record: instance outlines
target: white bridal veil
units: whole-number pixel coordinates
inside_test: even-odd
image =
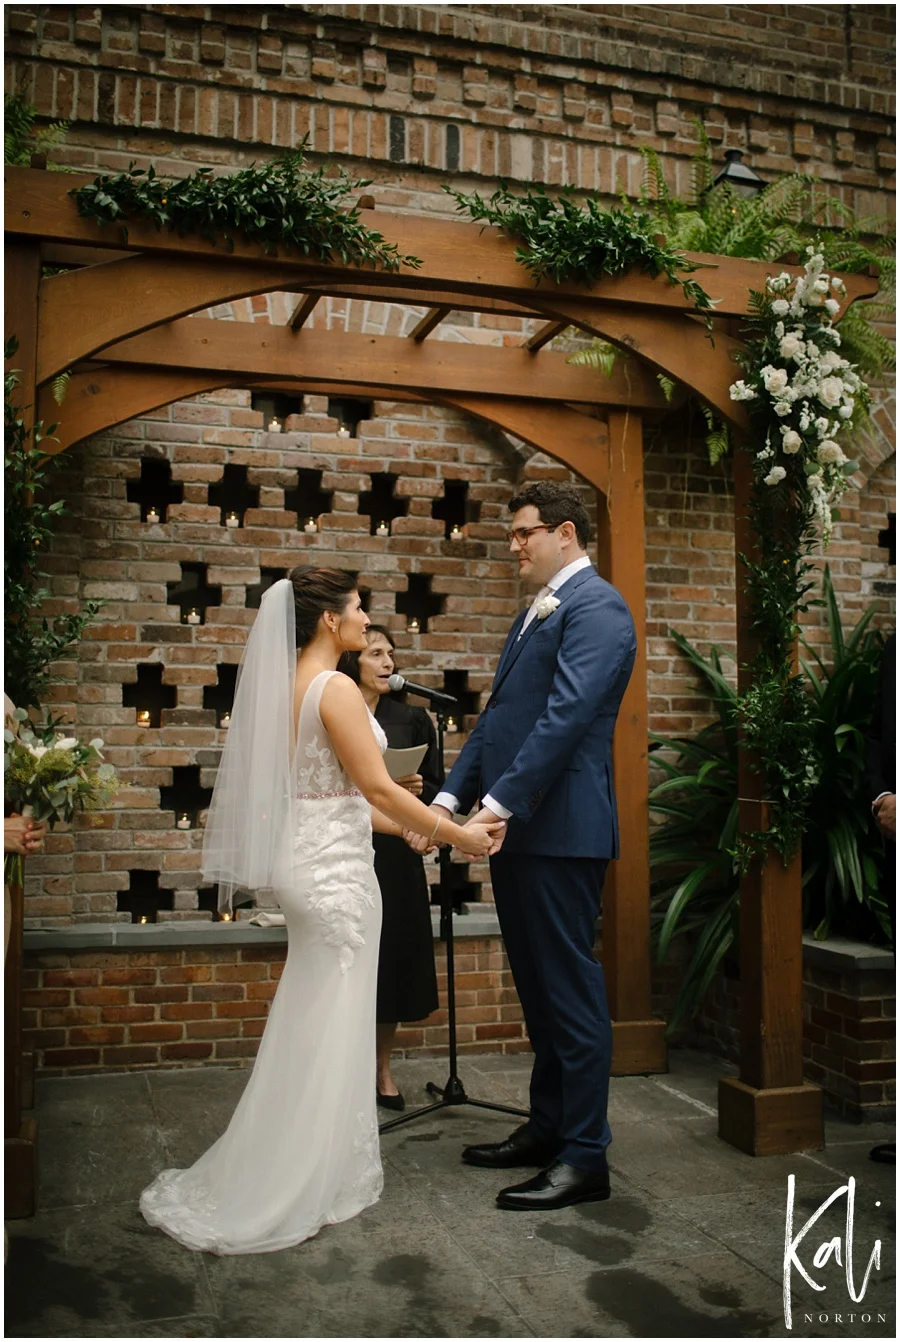
[[[293,587],[289,579],[281,579],[265,592],[239,667],[230,726],[220,762],[205,829],[202,858],[203,878],[219,883],[219,911],[231,911],[234,890],[281,889],[290,883],[294,801],[293,702],[297,659]]]

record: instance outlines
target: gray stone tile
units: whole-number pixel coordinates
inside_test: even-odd
[[[486,1278],[471,1254],[457,1243],[401,1181],[389,1173],[383,1200],[351,1221],[323,1228],[315,1238],[281,1253],[205,1261],[225,1337],[528,1337],[533,1335],[510,1304]]]
[[[685,1258],[671,1253],[663,1260],[651,1260],[635,1265],[507,1279],[501,1283],[502,1293],[541,1337],[558,1337],[564,1320],[567,1337],[706,1338],[783,1336],[780,1295],[774,1284],[753,1269],[724,1254]]]
[[[154,1117],[146,1074],[129,1073],[125,1074],[43,1079],[36,1080],[35,1110],[41,1130],[53,1127],[91,1127],[114,1121],[118,1123],[151,1123]]]
[[[249,1069],[211,1069],[207,1072],[199,1069],[180,1073],[174,1072],[154,1074],[150,1079],[153,1108],[158,1122],[165,1153],[160,1167],[186,1168],[195,1162],[225,1131],[250,1076]]]
[[[122,1336],[183,1336],[176,1321],[192,1318],[211,1320],[215,1313],[201,1259],[145,1224],[135,1202],[63,1211],[41,1211],[36,1219],[9,1222],[9,1253],[5,1281],[6,1337]],[[142,1326],[162,1326],[162,1319],[173,1321],[173,1331],[139,1331]]]
[[[168,1338],[221,1337],[218,1321],[214,1316],[190,1316],[165,1319],[147,1323],[130,1324],[126,1336],[134,1338]],[[101,1325],[96,1324],[83,1328],[68,1329],[66,1336],[73,1338],[117,1338],[122,1336],[121,1325]]]
[[[121,1125],[112,1121],[87,1127],[72,1126],[64,1131],[51,1129],[39,1133],[39,1185],[38,1202],[42,1210],[132,1201],[136,1204],[140,1193],[166,1163],[166,1149],[158,1126],[149,1123],[131,1124],[127,1120]]]

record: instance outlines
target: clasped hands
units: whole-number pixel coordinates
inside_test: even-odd
[[[17,814],[5,817],[4,830],[4,852],[28,856],[42,849],[47,829],[46,822]]]
[[[507,832],[508,824],[487,808],[483,807],[463,824],[464,829],[474,825],[490,825],[495,827],[494,839],[486,856],[493,856],[501,850]],[[431,840],[410,830],[404,830],[403,837],[407,844],[416,852],[424,856],[445,845]],[[451,812],[442,806],[432,805],[429,809],[435,813],[435,817],[453,818]],[[457,845],[468,858],[484,856],[477,852],[467,852],[461,845]]]

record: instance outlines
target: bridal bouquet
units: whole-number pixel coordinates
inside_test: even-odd
[[[4,799],[14,812],[48,822],[51,828],[60,821],[71,822],[77,812],[101,809],[116,795],[122,786],[112,765],[103,762],[102,739],[96,738],[87,744],[80,743],[76,737],[59,734],[51,720],[44,729],[35,730],[23,709],[17,709],[14,716],[20,726],[18,734],[7,727],[4,732]],[[5,858],[5,881],[22,880],[21,855],[9,854]]]

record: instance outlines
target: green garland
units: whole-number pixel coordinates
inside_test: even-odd
[[[635,270],[654,276],[665,275],[671,283],[679,285],[696,310],[705,316],[709,330],[714,310],[712,300],[696,280],[685,277],[697,268],[659,238],[650,215],[625,202],[620,208],[605,209],[596,197],[588,197],[583,205],[575,201],[573,188],[562,188],[558,197],[550,197],[542,185],[515,197],[504,184],[489,200],[445,186],[444,190],[456,200],[458,210],[473,219],[500,227],[511,236],[522,239],[515,256],[537,282],[550,276],[556,283],[575,281],[589,285],[603,275],[622,275]]]
[[[745,403],[758,439],[753,451],[753,480],[749,510],[756,546],[753,554],[738,556],[746,571],[751,623],[759,648],[749,667],[752,687],[739,699],[738,712],[744,741],[757,772],[761,774],[770,811],[768,829],[740,836],[734,852],[742,868],[770,848],[789,861],[807,828],[810,802],[822,769],[817,749],[815,707],[792,663],[799,630],[796,616],[809,608],[814,569],[809,557],[820,543],[827,547],[838,512],[836,505],[859,465],[846,457],[840,443],[867,412],[870,397],[856,367],[840,356],[841,336],[833,323],[846,292],[843,282],[824,273],[822,252],[810,247],[802,276],[795,278],[785,272],[768,280],[765,294],[751,294],[750,338],[740,361],[747,377],[730,387],[731,399]]]
[[[81,216],[93,219],[100,225],[118,224],[127,242],[127,223],[136,219],[150,220],[159,231],[170,229],[182,237],[194,233],[215,246],[221,242],[232,251],[235,237],[262,244],[266,255],[276,255],[281,248],[328,262],[338,258],[345,265],[368,266],[394,272],[402,266],[420,267],[420,258],[401,254],[396,246],[361,221],[359,208],[347,199],[369,181],[353,179],[343,172],[327,177],[324,168],[306,170],[305,144],[298,149],[260,166],[255,165],[231,175],[215,176],[208,167],[180,180],[160,177],[152,165],[145,171],[131,164],[127,172],[98,176],[93,182],[71,191]]]

